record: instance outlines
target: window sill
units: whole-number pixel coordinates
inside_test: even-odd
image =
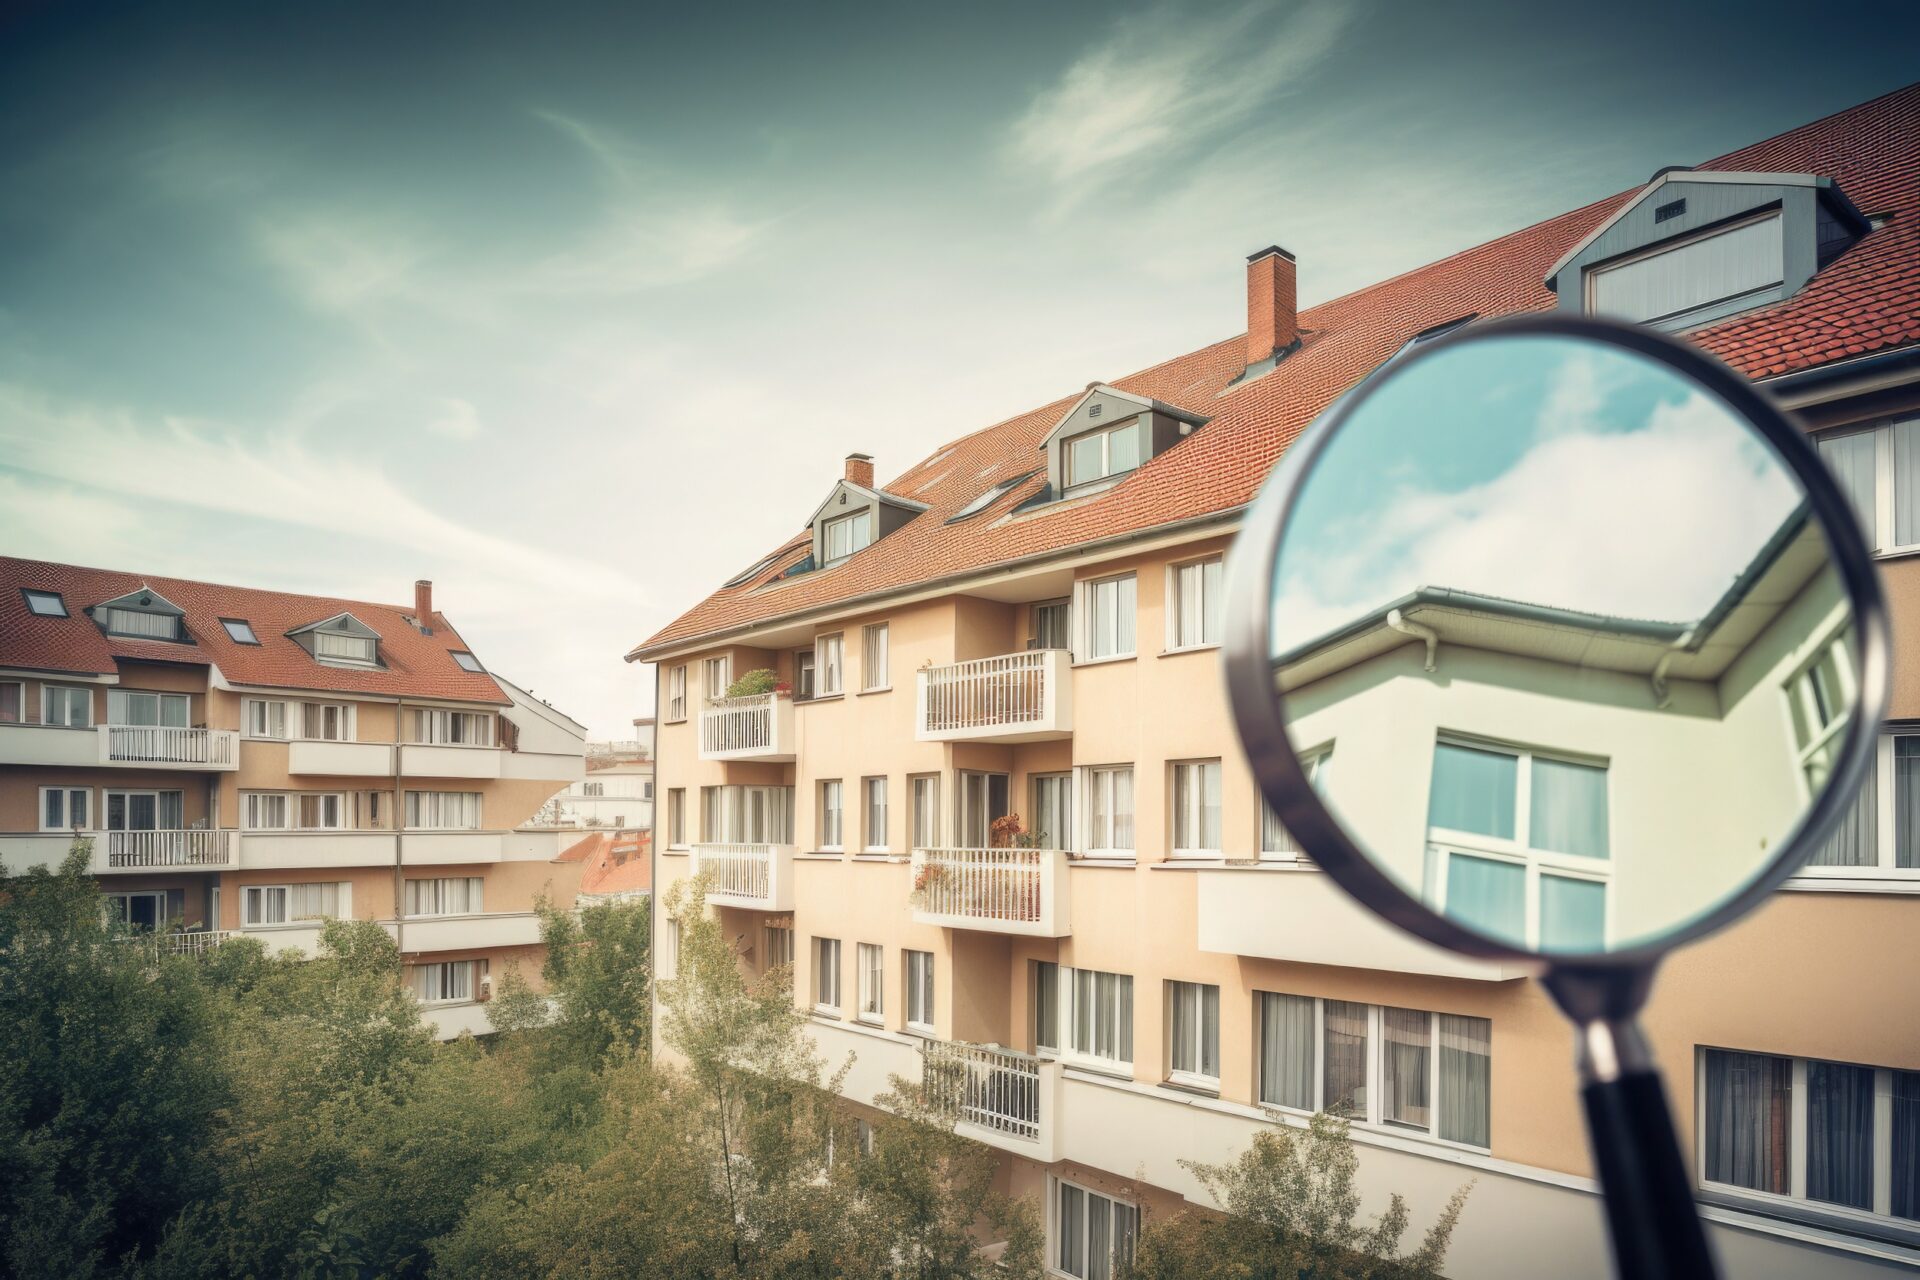
[[[1188,1076],[1181,1073],[1173,1073],[1162,1083],[1161,1087],[1179,1092],[1215,1098],[1220,1097],[1220,1085],[1218,1080],[1197,1076]]]
[[[1175,657],[1199,653],[1217,652],[1221,647],[1218,642],[1204,644],[1178,647],[1170,647],[1162,650],[1157,656],[1161,658]]]
[[[1124,654],[1076,660],[1070,663],[1070,669],[1076,669],[1137,661],[1138,655],[1137,653]]]
[[[1883,1218],[1838,1208],[1827,1210],[1813,1203],[1704,1184],[1696,1190],[1697,1201],[1710,1218],[1757,1231],[1815,1241],[1855,1252],[1880,1251],[1911,1266],[1920,1261],[1920,1227],[1891,1218]]]
[[[872,694],[881,694],[893,692],[893,686],[887,685],[878,687],[862,689],[857,692],[859,696],[864,696]]]
[[[1068,868],[1109,869],[1135,869],[1138,864],[1137,858],[1131,855],[1101,853],[1068,858]]]
[[[1920,894],[1920,870],[1902,869],[1886,869],[1859,875],[1801,874],[1790,878],[1781,885],[1782,890],[1796,892],[1885,894],[1889,895]]]
[[[808,852],[796,852],[794,856],[796,860],[843,861],[844,857],[842,853],[837,851],[812,851]]]
[[[884,1016],[875,1014],[860,1014],[855,1017],[854,1021],[862,1025],[876,1027],[884,1027]]]
[[[792,700],[796,706],[808,706],[825,702],[842,701],[845,696],[844,692],[817,694],[808,698],[796,698]]]
[[[907,856],[884,851],[870,851],[854,855],[851,860],[857,862],[865,862],[883,864],[905,863],[910,860]]]
[[[906,1034],[930,1040],[937,1038],[935,1029],[931,1025],[909,1022],[904,1025],[903,1030]]]
[[[662,850],[663,855],[684,856],[690,856],[690,846],[684,845],[669,845]]]
[[[813,1017],[828,1019],[835,1022],[841,1022],[845,1021],[843,1016],[835,1007],[816,1005],[811,1010]]]
[[[1089,1059],[1069,1054],[1060,1054],[1057,1060],[1065,1067],[1089,1075],[1113,1081],[1120,1081],[1135,1084],[1131,1063],[1120,1063],[1097,1059]]]

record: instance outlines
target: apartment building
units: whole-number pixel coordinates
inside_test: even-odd
[[[791,963],[797,1001],[854,1105],[870,1105],[894,1073],[929,1081],[969,1135],[1001,1152],[1004,1187],[1041,1205],[1052,1273],[1089,1280],[1130,1249],[1143,1217],[1210,1200],[1183,1160],[1218,1162],[1323,1108],[1351,1118],[1367,1211],[1402,1193],[1418,1228],[1464,1183],[1475,1182],[1447,1263],[1451,1275],[1609,1274],[1566,1024],[1527,971],[1441,952],[1386,926],[1346,899],[1266,812],[1230,726],[1218,653],[1222,560],[1255,489],[1290,443],[1338,396],[1412,344],[1486,317],[1556,308],[1613,315],[1683,333],[1794,408],[1852,495],[1880,558],[1896,624],[1895,692],[1875,771],[1850,824],[1759,913],[1668,961],[1646,1016],[1714,1241],[1732,1275],[1865,1275],[1920,1266],[1920,991],[1895,961],[1920,923],[1920,663],[1907,658],[1920,615],[1920,129],[1919,85],[1624,192],[1305,311],[1296,307],[1294,257],[1274,247],[1248,259],[1246,332],[971,433],[879,485],[870,457],[853,455],[800,531],[629,654],[659,671],[657,895],[696,873],[750,970]],[[1326,786],[1400,807],[1430,848],[1451,821],[1441,765],[1395,784],[1333,726],[1311,764]],[[1819,671],[1774,671],[1769,672],[1754,708],[1779,724]],[[1537,761],[1519,743],[1475,774],[1508,781],[1507,810]],[[761,667],[777,673],[775,693],[725,698],[734,676]],[[1379,652],[1418,661],[1419,637],[1382,629]],[[1612,803],[1586,776],[1562,779],[1566,796]],[[671,972],[673,924],[661,920],[661,967]],[[1568,927],[1594,919],[1576,885]],[[1603,845],[1569,861],[1605,865]]]
[[[582,868],[554,860],[577,835],[524,828],[552,793],[583,777],[584,728],[488,670],[433,603],[430,582],[417,582],[411,607],[298,595],[0,557],[0,861],[10,873],[59,862],[77,838],[86,840],[109,910],[142,929],[180,929],[169,945],[198,950],[240,935],[312,953],[324,917],[380,920],[405,956],[406,978],[442,1037],[492,1030],[483,1009],[494,979],[516,963],[536,982],[540,967],[535,895],[571,902]]]
[[[540,822],[565,826],[602,827],[639,831],[651,828],[654,793],[652,719],[635,720],[637,737],[622,741],[589,742],[586,751],[586,776],[554,797],[540,814]]]

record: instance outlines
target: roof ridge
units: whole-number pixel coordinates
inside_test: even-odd
[[[40,565],[89,573],[119,575],[139,579],[144,583],[171,582],[200,587],[259,595],[279,596],[388,610],[404,614],[412,613],[412,606],[386,603],[338,595],[328,595],[249,586],[167,575],[150,575],[139,571],[7,555],[0,555],[0,563],[12,563],[22,565]]]

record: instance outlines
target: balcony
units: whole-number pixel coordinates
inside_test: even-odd
[[[390,778],[394,772],[393,743],[297,739],[288,743],[288,773],[295,775],[310,775]]]
[[[795,760],[793,699],[773,693],[710,700],[701,713],[699,755],[703,760],[752,760],[782,762]]]
[[[1064,937],[1071,932],[1067,856],[1064,851],[1015,848],[977,849],[917,849],[912,854],[912,915],[917,923],[989,932],[1045,937]]]
[[[922,1046],[923,1084],[932,1107],[953,1121],[958,1135],[1047,1163],[1057,1158],[1056,1143],[1061,1072],[1060,1064],[1008,1049],[948,1041],[927,1041]]]
[[[532,912],[484,912],[453,916],[409,916],[398,922],[403,949],[408,952],[446,951],[533,945],[541,941],[538,917]]]
[[[758,843],[711,843],[692,845],[693,874],[712,873],[706,900],[713,905],[763,911],[790,911],[794,909],[793,866],[793,846]]]
[[[20,724],[0,724],[0,764],[17,765],[140,767],[203,771],[231,771],[238,768],[238,732],[229,730],[117,725],[79,728]]]
[[[105,861],[100,858],[100,837],[96,836],[94,867],[96,873],[129,872],[163,869],[219,870],[236,868],[237,833],[229,829],[110,831],[104,833]]]
[[[406,743],[400,745],[402,773],[409,778],[496,779],[502,776],[504,749],[490,746]]]
[[[1525,976],[1531,971],[1525,966],[1473,958],[1435,947],[1382,920],[1347,896],[1325,873],[1307,864],[1272,864],[1261,866],[1196,868],[1198,944],[1201,951],[1381,971],[1499,982]]]
[[[1036,650],[932,667],[917,673],[917,738],[922,741],[982,741],[1012,744],[1070,737],[1072,726],[1070,656],[1065,650]]]

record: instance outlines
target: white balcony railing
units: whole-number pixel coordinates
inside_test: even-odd
[[[1038,1143],[1042,1135],[1042,1062],[1033,1056],[998,1047],[932,1040],[923,1044],[923,1083],[932,1106],[959,1126],[968,1126],[1022,1142]]]
[[[949,927],[1050,937],[1065,936],[1070,930],[1066,853],[1058,850],[1017,848],[968,848],[960,849],[915,849],[912,856],[912,904],[915,921]]]
[[[705,843],[692,846],[694,875],[711,874],[706,898],[711,903],[748,909],[785,911],[793,909],[792,866],[793,846],[761,843]]]
[[[106,763],[141,763],[221,769],[237,768],[239,734],[232,730],[155,726],[107,725],[103,742]]]
[[[1066,736],[1071,730],[1070,655],[1064,650],[1036,650],[931,667],[918,673],[917,692],[918,738],[931,741],[962,740],[1032,741]]]
[[[793,703],[791,699],[774,693],[711,699],[702,710],[700,721],[700,754],[702,759],[752,759],[769,760],[792,759],[794,752],[792,732]]]
[[[156,950],[166,954],[199,955],[209,953],[231,938],[241,936],[238,930],[195,930],[191,931],[171,931],[154,935],[145,941]]]
[[[105,832],[108,870],[184,867],[193,868],[220,868],[234,866],[235,831],[222,829],[172,830],[110,831]]]

